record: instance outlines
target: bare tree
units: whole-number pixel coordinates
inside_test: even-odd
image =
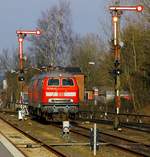
[[[50,65],[66,65],[69,63],[71,47],[72,38],[71,23],[70,9],[70,5],[68,2],[64,1],[60,1],[59,5],[51,7],[50,9],[42,13],[42,17],[38,20],[38,27],[41,29],[42,33],[40,37],[39,38],[35,37],[32,37],[31,42],[32,40],[32,45],[30,49],[35,55],[35,59],[37,64],[40,65],[45,64]]]
[[[11,69],[15,70],[13,69],[17,69],[18,65],[18,55],[17,50],[13,49],[11,52],[9,49],[3,49],[1,53],[0,54],[0,64],[1,70],[8,71],[9,70],[10,71]]]
[[[100,39],[98,35],[92,34],[88,34],[84,37],[77,37],[74,40],[72,55],[72,65],[77,66],[79,66],[84,74],[87,76],[86,79],[86,87],[89,88],[93,87],[94,86],[100,86],[101,84],[102,79],[100,79],[101,77],[101,71],[103,71],[103,69],[101,69],[103,60],[104,60],[106,49],[105,51],[105,46],[103,41]],[[90,62],[92,62],[95,64],[90,64]]]
[[[148,102],[149,97],[146,95],[149,95],[149,91],[150,73],[149,66],[150,68],[150,60],[149,62],[150,55],[149,51],[150,47],[150,32],[147,26],[145,23],[141,23],[141,21],[137,22],[132,22],[128,21],[128,23],[123,32],[123,38],[125,45],[125,46],[122,51],[122,66],[124,70],[124,76],[122,80],[124,84],[124,86],[127,85],[126,87],[129,88],[130,91],[132,95],[134,101],[133,103],[136,111],[140,109],[146,101]]]

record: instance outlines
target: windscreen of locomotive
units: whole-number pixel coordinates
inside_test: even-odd
[[[65,86],[73,86],[74,84],[73,80],[69,78],[65,79],[62,80],[62,85]]]
[[[48,85],[51,86],[59,86],[60,82],[59,84],[59,79],[52,78],[48,80]]]

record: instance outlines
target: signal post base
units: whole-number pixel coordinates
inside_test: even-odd
[[[115,115],[114,124],[113,123],[114,130],[119,130],[120,128],[120,123],[118,115]]]

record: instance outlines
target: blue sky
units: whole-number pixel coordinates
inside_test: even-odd
[[[3,48],[15,48],[17,45],[17,38],[15,33],[16,29],[33,29],[35,28],[37,24],[37,18],[38,20],[41,16],[41,12],[49,8],[55,4],[57,4],[59,0],[15,0],[9,1],[11,0],[0,0],[0,50]],[[83,35],[87,33],[94,32],[92,33],[100,32],[101,26],[99,21],[104,21],[105,22],[110,20],[109,17],[109,11],[107,11],[108,5],[108,1],[110,0],[69,0],[71,3],[72,19],[73,27],[73,31],[79,34]]]

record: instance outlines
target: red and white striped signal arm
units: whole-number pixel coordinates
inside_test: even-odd
[[[30,30],[18,30],[15,32],[19,35],[20,34],[31,34],[32,36],[32,34],[36,35],[40,35],[41,34],[41,30],[32,30],[34,31]]]
[[[109,9],[113,11],[114,11],[117,10],[115,11],[119,10],[124,11],[122,10],[133,11],[142,12],[144,8],[142,5],[137,5],[139,6],[110,6]]]

